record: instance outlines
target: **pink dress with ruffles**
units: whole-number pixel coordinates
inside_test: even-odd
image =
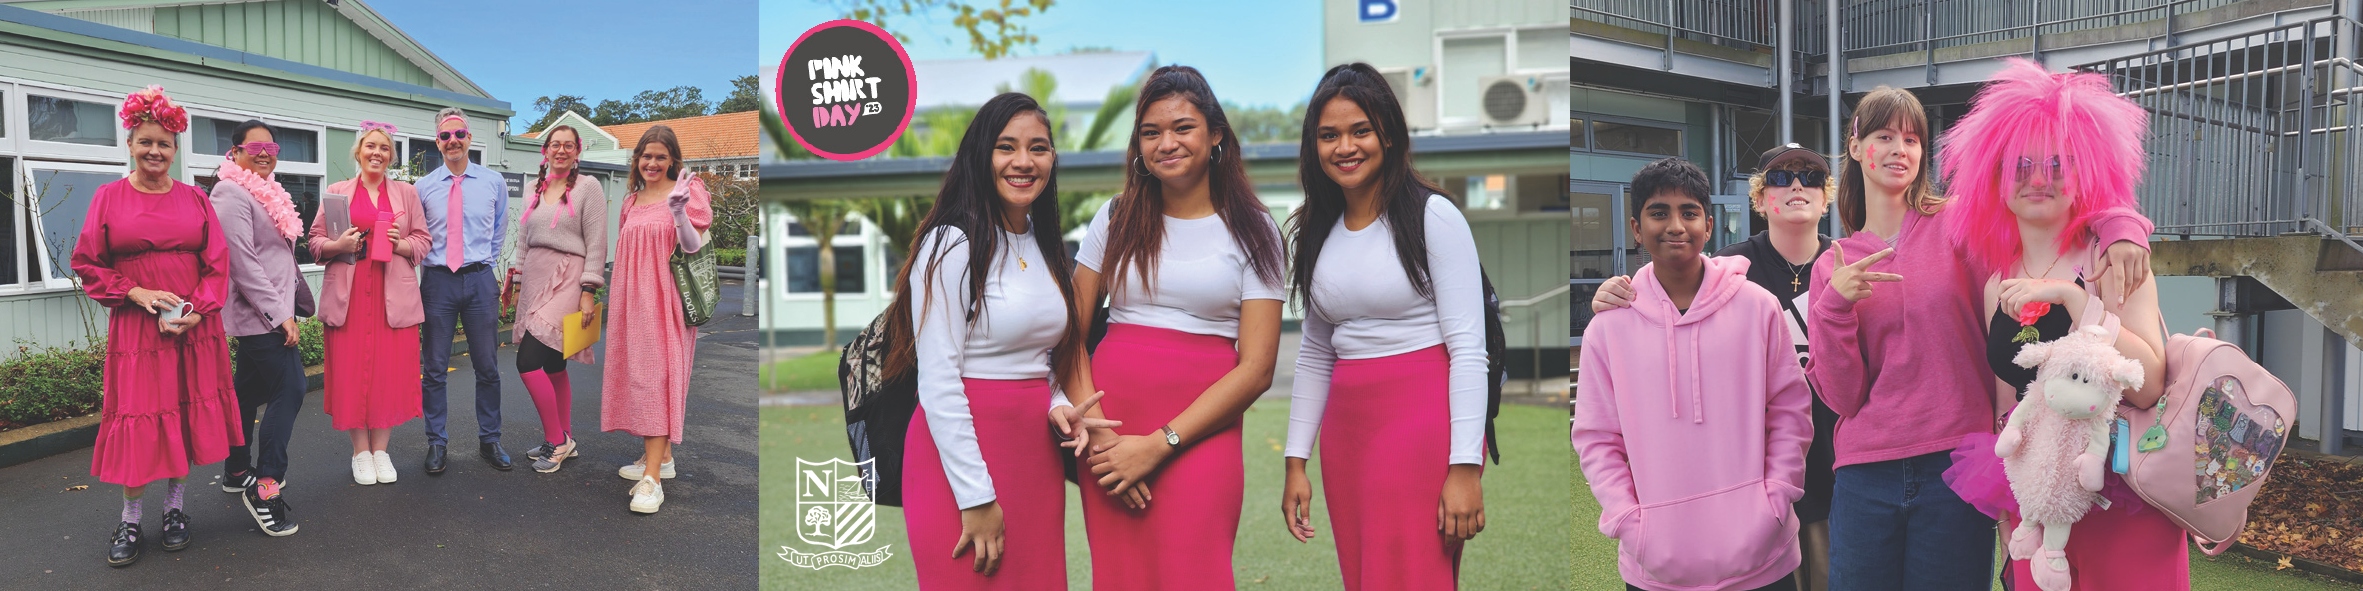
[[[622,431],[641,437],[667,436],[675,444],[681,443],[689,378],[699,329],[688,325],[669,261],[679,242],[669,205],[661,199],[646,205],[636,205],[637,193],[626,197],[620,227],[616,236],[606,325],[607,369],[603,373],[601,430]],[[700,184],[694,187],[686,211],[694,228],[703,230],[713,222],[709,196]]]
[[[223,461],[230,447],[243,444],[223,322],[218,317],[227,293],[227,242],[209,200],[197,187],[175,182],[166,194],[139,193],[127,179],[105,184],[95,191],[71,256],[71,266],[88,296],[109,309],[100,429],[94,445],[91,472],[102,482],[136,487],[158,479],[187,477],[191,465]],[[159,316],[132,303],[128,292],[135,287],[174,293],[191,304],[201,320],[177,337],[160,333]]]

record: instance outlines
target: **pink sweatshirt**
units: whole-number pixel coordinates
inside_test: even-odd
[[[1694,591],[1759,588],[1790,574],[1800,563],[1797,521],[1789,509],[1803,493],[1804,459],[1811,434],[1810,393],[1796,359],[1791,334],[1775,296],[1746,280],[1749,261],[1738,257],[1707,258],[1703,284],[1687,313],[1680,313],[1648,265],[1634,275],[1635,307],[1599,313],[1585,331],[1571,438],[1583,473],[1603,510],[1598,529],[1619,542],[1619,571],[1626,583],[1654,591]]]
[[[1902,282],[1873,284],[1873,296],[1853,303],[1833,292],[1827,281],[1816,281],[1809,292],[1808,334],[1812,357],[1807,371],[1824,403],[1840,416],[1834,435],[1835,467],[1880,462],[1951,450],[1968,434],[1992,432],[1997,413],[1993,406],[1994,377],[1985,359],[1985,315],[1981,313],[1983,280],[1990,272],[1973,266],[1944,229],[1949,209],[1932,216],[1907,212],[1892,256],[1869,267],[1871,271],[1900,274]],[[2126,240],[2146,246],[2151,224],[2130,208],[2098,213],[2090,225],[2104,245]],[[1860,231],[1840,241],[1815,262],[1815,278],[1832,277],[1840,245],[1850,263],[1890,247],[1880,236]]]

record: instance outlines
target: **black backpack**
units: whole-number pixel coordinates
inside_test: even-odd
[[[1506,362],[1506,339],[1501,319],[1500,299],[1488,276],[1481,269],[1480,276],[1484,300],[1485,318],[1485,349],[1487,357],[1488,399],[1484,434],[1486,450],[1495,465],[1500,463],[1499,441],[1495,429],[1495,421],[1500,412],[1503,388],[1508,377]]]
[[[910,335],[887,335],[886,320],[891,311],[882,313],[844,347],[837,370],[845,412],[845,424],[855,463],[870,462],[870,474],[862,480],[877,505],[902,507],[902,468],[905,452],[905,438],[917,407],[915,370],[891,381],[884,377],[885,360],[896,337],[906,338]]]

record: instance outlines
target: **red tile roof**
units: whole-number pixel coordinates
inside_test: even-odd
[[[760,153],[760,120],[758,111],[740,112],[667,120],[603,126],[601,130],[617,139],[627,151],[652,126],[662,124],[672,129],[678,137],[684,151],[683,160],[700,160],[722,158],[754,158]],[[526,136],[538,138],[542,132],[533,132]]]

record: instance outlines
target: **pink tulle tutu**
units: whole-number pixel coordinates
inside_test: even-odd
[[[1961,499],[1989,517],[2001,520],[2005,514],[2017,514],[2018,505],[2005,473],[2004,461],[1994,453],[1998,435],[1990,433],[1976,433],[1963,436],[1961,444],[1951,452],[1952,465],[1942,475],[1943,480]],[[2112,509],[2130,507],[2133,515],[2148,509],[2147,503],[2128,487],[2119,475],[2113,472],[2104,472],[2104,486],[2100,494]]]

